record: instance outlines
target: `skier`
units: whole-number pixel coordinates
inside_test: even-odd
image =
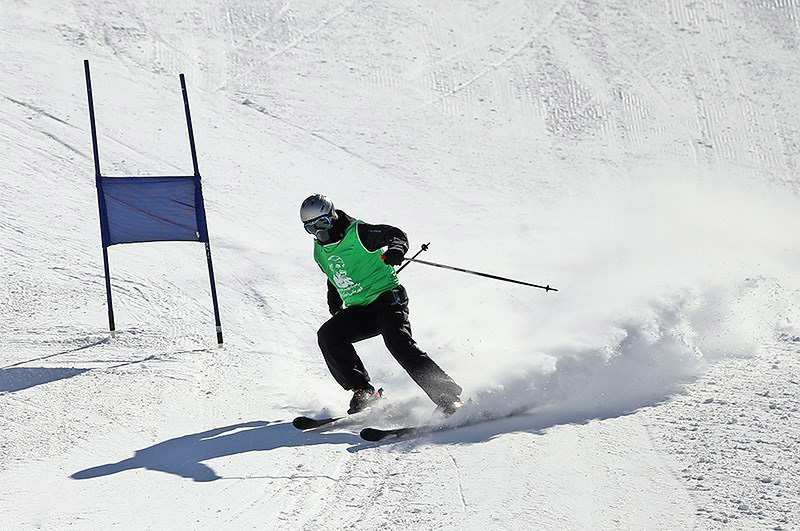
[[[364,409],[380,396],[371,384],[369,375],[353,346],[355,342],[381,335],[389,351],[417,384],[422,388],[443,414],[450,415],[461,405],[460,394],[462,390],[416,343],[412,337],[408,314],[408,299],[405,288],[399,283],[394,267],[401,264],[409,246],[406,234],[399,229],[388,225],[371,225],[351,217],[341,210],[335,209],[332,201],[323,195],[316,194],[307,198],[301,205],[300,216],[306,231],[315,236],[314,259],[328,278],[327,302],[332,317],[321,326],[318,332],[318,342],[327,365],[334,378],[344,389],[353,391],[348,413],[352,414]]]

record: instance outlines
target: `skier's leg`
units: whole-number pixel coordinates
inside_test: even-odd
[[[372,314],[359,307],[354,307],[341,310],[322,325],[318,332],[318,342],[325,361],[331,373],[338,383],[345,389],[350,390],[367,387],[370,380],[368,373],[353,346],[355,342],[378,335],[379,331],[376,320]]]
[[[459,396],[463,389],[418,347],[412,336],[410,323],[408,317],[408,300],[405,290],[401,285],[391,291],[385,293],[367,308],[374,306],[378,326],[389,351],[414,380],[437,405],[450,406]]]

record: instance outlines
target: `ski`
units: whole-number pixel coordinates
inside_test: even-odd
[[[497,416],[487,412],[481,413],[477,418],[467,419],[460,422],[443,424],[433,424],[403,427],[391,429],[380,429],[368,427],[361,430],[360,437],[366,441],[375,442],[381,441],[388,438],[393,438],[419,436],[437,432],[449,431],[458,429],[526,414],[529,412],[529,408],[522,408],[508,413]]]
[[[407,427],[382,430],[384,429],[368,428],[361,429],[360,437],[366,441],[377,442],[390,437],[398,437],[410,435],[417,435],[436,430],[438,427],[428,426],[417,426],[413,427]]]
[[[337,421],[346,417],[344,416],[320,418],[313,418],[305,416],[298,416],[292,422],[293,426],[299,430],[308,430],[320,427]]]

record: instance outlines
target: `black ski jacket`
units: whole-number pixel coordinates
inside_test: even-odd
[[[358,226],[358,234],[361,242],[368,251],[372,252],[384,247],[400,250],[404,256],[409,247],[407,235],[398,228],[386,224],[376,225],[363,223]],[[337,209],[338,220],[330,230],[331,244],[340,241],[348,227],[357,220],[341,210]],[[344,304],[334,285],[328,280],[327,302],[331,316],[339,311]]]

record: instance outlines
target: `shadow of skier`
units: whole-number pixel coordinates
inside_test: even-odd
[[[135,452],[133,457],[117,462],[90,468],[71,474],[71,479],[87,479],[101,477],[139,468],[173,474],[200,482],[214,481],[222,478],[203,462],[221,457],[255,451],[266,451],[278,448],[306,446],[317,444],[355,444],[363,442],[357,435],[342,433],[315,433],[311,434],[300,432],[287,422],[272,424],[266,421],[254,421],[219,428],[168,440]]]

